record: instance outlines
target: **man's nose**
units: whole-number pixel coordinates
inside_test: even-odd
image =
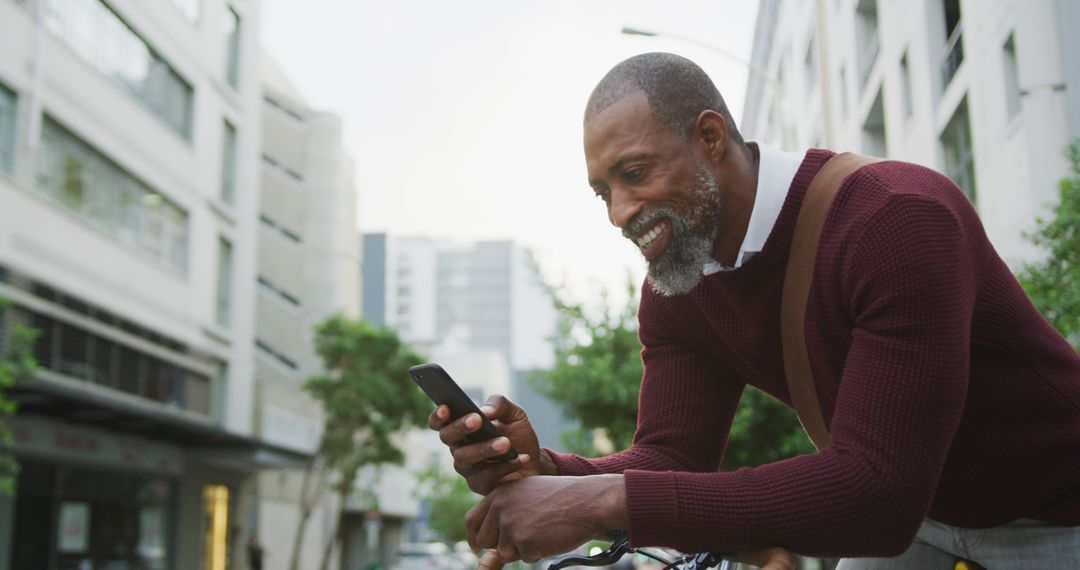
[[[617,188],[612,188],[611,193],[611,204],[608,210],[609,220],[615,227],[624,228],[641,212],[643,206],[641,201],[633,198],[628,191]]]

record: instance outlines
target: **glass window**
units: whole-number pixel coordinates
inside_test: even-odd
[[[878,9],[877,0],[860,0],[857,5],[855,26],[856,38],[856,53],[858,77],[861,85],[865,87],[877,56],[880,49],[880,43],[878,21]]]
[[[114,470],[87,469],[25,461],[18,478],[18,492],[15,502],[15,520],[19,521],[14,530],[12,568],[144,568],[150,570],[166,570],[173,556],[173,542],[170,538],[176,523],[176,487],[173,478]]]
[[[223,200],[230,204],[235,204],[236,149],[237,139],[237,135],[235,127],[227,121],[224,121],[224,130],[222,152],[222,183],[221,195]]]
[[[808,91],[812,90],[816,85],[819,73],[818,60],[818,52],[816,42],[816,38],[812,38],[807,48],[804,60],[805,83]]]
[[[883,96],[880,88],[862,128],[862,149],[863,153],[874,156],[887,157],[887,140],[885,122],[883,110]]]
[[[946,173],[964,192],[972,201],[976,201],[975,171],[970,122],[967,105],[965,97],[960,104],[941,135],[941,140],[944,150]]]
[[[154,255],[180,271],[187,270],[188,232],[188,216],[187,212],[128,173],[109,159],[46,116],[43,126],[41,148],[39,154],[37,191],[61,204],[95,226],[120,240]]]
[[[943,86],[947,86],[951,81],[964,58],[962,37],[963,33],[960,4],[960,0],[943,0],[942,4],[945,18],[945,37],[944,56],[941,66],[943,81]]]
[[[217,289],[216,316],[217,323],[228,328],[231,322],[231,290],[233,257],[232,244],[224,238],[219,238],[218,276]]]
[[[1015,47],[1015,34],[1010,34],[1003,47],[1003,70],[1005,89],[1005,99],[1007,116],[1010,120],[1016,116],[1020,111],[1020,99],[1021,95],[1019,83],[1016,48]]]
[[[46,2],[45,25],[52,32],[76,54],[144,103],[183,137],[190,140],[193,88],[102,0],[41,0]]]
[[[15,109],[16,97],[14,93],[0,84],[0,171],[12,174],[14,163],[15,137]]]
[[[905,117],[910,117],[913,112],[913,97],[908,54],[906,50],[901,59],[900,64],[901,96],[904,114]]]
[[[239,76],[239,67],[241,32],[241,21],[240,17],[234,9],[230,7],[227,11],[226,18],[226,26],[225,30],[227,43],[226,66],[226,78],[229,84],[234,88],[238,86]]]

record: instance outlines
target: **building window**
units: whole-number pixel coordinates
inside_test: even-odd
[[[16,95],[0,83],[0,171],[12,174],[14,165],[15,137],[15,114]]]
[[[190,22],[194,23],[198,21],[199,15],[199,4],[200,0],[171,0],[172,2],[177,8]]]
[[[882,91],[879,89],[871,109],[864,123],[862,131],[862,152],[872,156],[887,157],[887,142],[883,106]]]
[[[807,88],[807,92],[811,91],[816,86],[819,73],[818,66],[818,52],[816,42],[816,38],[811,38],[804,59],[804,65],[805,81]]]
[[[1006,111],[1007,117],[1011,120],[1016,117],[1019,112],[1021,107],[1020,102],[1021,93],[1019,85],[1017,58],[1015,43],[1015,34],[1011,33],[1003,46],[1003,70]]]
[[[903,111],[905,118],[910,117],[913,113],[913,94],[911,82],[911,76],[909,62],[908,53],[906,50],[901,58],[900,65],[901,97]]]
[[[240,17],[234,9],[229,6],[226,16],[226,26],[225,28],[227,48],[226,61],[226,78],[229,84],[234,88],[238,87],[239,77],[240,45],[241,41],[241,21]]]
[[[13,321],[27,323],[39,332],[34,351],[38,366],[66,377],[134,395],[164,405],[183,409],[205,415],[209,413],[208,387],[209,379],[206,375],[160,357],[134,349],[114,339],[61,320],[19,308],[14,310]]]
[[[946,173],[964,192],[972,202],[976,202],[976,191],[974,158],[970,122],[966,97],[960,103],[941,135],[941,141],[944,150],[945,166]]]
[[[846,64],[840,67],[839,74],[839,83],[840,101],[841,105],[840,114],[841,119],[846,118],[849,106],[849,100],[847,74],[847,67]]]
[[[865,86],[877,57],[880,47],[880,43],[878,27],[878,11],[877,0],[860,0],[857,6],[855,27],[856,37],[856,53],[860,85]]]
[[[221,196],[224,201],[230,204],[235,204],[236,180],[236,164],[237,154],[236,150],[237,140],[237,135],[235,127],[227,120],[224,123],[222,149],[222,165]]]
[[[133,176],[47,116],[43,123],[41,147],[39,154],[36,190],[120,241],[136,247],[162,260],[179,271],[186,272],[188,252],[188,214],[166,197]]]
[[[959,0],[943,0],[943,5],[945,20],[945,39],[944,56],[941,65],[941,69],[943,80],[943,87],[948,86],[962,62],[964,57],[962,40],[963,30]]]
[[[189,84],[102,0],[41,0],[47,2],[46,26],[77,55],[104,74],[108,76],[135,97],[147,105],[149,109],[185,138],[190,140],[193,91]]]
[[[229,327],[231,323],[231,305],[232,287],[233,253],[232,244],[224,238],[219,238],[216,307],[216,322],[223,327]]]

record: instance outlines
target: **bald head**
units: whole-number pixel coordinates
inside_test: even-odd
[[[685,139],[689,138],[696,120],[702,111],[711,110],[721,114],[727,124],[729,136],[738,143],[742,143],[742,139],[721,95],[711,80],[700,67],[684,57],[666,53],[648,53],[632,57],[618,64],[604,76],[594,89],[586,108],[584,119],[586,123],[592,118],[631,93],[641,91],[645,93],[651,111],[657,120]]]

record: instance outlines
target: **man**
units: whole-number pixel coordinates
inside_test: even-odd
[[[684,551],[757,552],[744,559],[782,569],[793,562],[784,549],[807,555],[847,557],[840,568],[950,568],[959,556],[992,568],[1080,568],[1080,357],[1037,312],[987,239],[970,202],[948,178],[920,166],[890,161],[864,166],[845,180],[828,214],[818,248],[804,327],[816,388],[832,443],[816,453],[736,472],[716,472],[740,393],[747,382],[789,404],[780,343],[780,294],[795,222],[809,181],[833,153],[816,149],[793,155],[743,141],[718,91],[697,65],[671,54],[644,54],[620,63],[601,80],[589,100],[583,125],[589,184],[607,205],[610,221],[639,246],[650,267],[639,314],[644,366],[637,430],[632,448],[605,458],[588,459],[541,449],[523,411],[503,398],[491,398],[484,410],[506,437],[469,445],[462,438],[480,425],[475,414],[450,423],[442,407],[429,420],[453,453],[456,468],[485,499],[466,517],[471,544],[494,550],[502,561],[556,554],[612,529],[628,529],[632,544],[670,546]],[[512,445],[523,455],[515,462],[495,465],[484,461]]]

